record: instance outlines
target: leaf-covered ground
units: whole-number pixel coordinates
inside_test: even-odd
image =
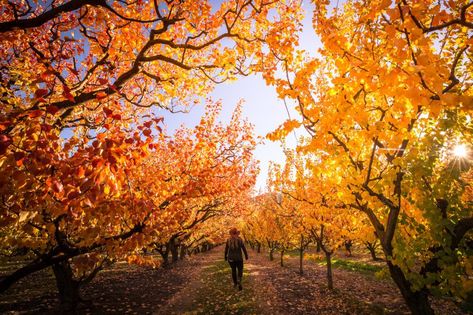
[[[209,252],[193,256],[170,269],[157,269],[117,264],[99,274],[96,279],[83,289],[83,297],[93,302],[81,305],[79,314],[409,314],[407,308],[393,283],[389,280],[379,280],[374,275],[374,271],[379,269],[355,271],[345,270],[351,268],[357,270],[363,262],[353,258],[354,263],[344,261],[334,268],[334,291],[327,290],[325,279],[325,268],[322,263],[311,260],[305,262],[304,276],[298,274],[298,258],[291,255],[285,257],[285,266],[280,268],[277,254],[274,261],[269,261],[266,255],[250,251],[250,260],[246,261],[242,292],[235,289],[232,284],[229,265],[223,261],[223,248],[217,248]],[[0,297],[0,313],[13,314],[55,314],[59,312],[53,276],[47,271],[30,276],[14,286],[4,295]],[[439,314],[463,314],[454,304],[445,300],[434,300],[434,306]]]

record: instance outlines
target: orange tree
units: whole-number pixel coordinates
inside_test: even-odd
[[[18,133],[20,150],[5,154],[1,158],[2,183],[1,188],[2,203],[1,224],[2,250],[25,249],[32,254],[32,258],[27,264],[1,280],[1,286],[3,291],[16,281],[29,274],[50,266],[54,267],[59,289],[67,287],[74,291],[73,285],[64,284],[71,275],[70,258],[95,252],[107,246],[111,248],[129,240],[131,246],[135,235],[143,231],[145,220],[152,220],[153,212],[148,202],[128,187],[130,170],[136,169],[141,159],[151,151],[153,141],[151,137],[142,137],[142,133],[127,129],[116,125],[100,132],[92,140],[86,135],[70,137],[66,140],[60,138],[57,130],[44,130],[30,118],[31,124],[26,126]],[[144,123],[150,128],[157,124],[151,120]],[[94,255],[91,259],[101,258]],[[91,268],[85,264],[83,268]]]
[[[177,259],[178,247],[182,240],[191,236],[193,230],[200,229],[199,225],[210,219],[219,219],[223,216],[238,210],[238,199],[248,193],[249,189],[253,186],[257,167],[252,159],[252,152],[256,143],[250,125],[242,119],[240,105],[235,111],[228,125],[221,124],[216,121],[220,112],[220,105],[211,105],[197,126],[192,129],[181,127],[170,140],[164,143],[166,154],[153,155],[146,161],[146,165],[137,175],[136,185],[147,189],[145,194],[152,198],[154,204],[161,204],[166,198],[166,194],[160,194],[161,191],[170,191],[174,194],[175,202],[164,210],[161,215],[165,223],[162,230],[154,231],[158,239],[153,243],[166,258],[170,250],[174,261]],[[160,172],[155,171],[160,166]]]
[[[216,11],[205,1],[108,2],[91,0],[54,2],[48,6],[31,1],[12,2],[1,7],[0,30],[1,67],[0,154],[2,173],[2,198],[1,225],[6,239],[4,243],[10,252],[20,247],[34,248],[37,259],[1,281],[1,291],[6,290],[16,279],[51,265],[66,264],[72,258],[108,246],[114,253],[138,248],[145,238],[145,221],[155,221],[160,216],[153,214],[167,208],[176,197],[173,189],[159,191],[162,203],[156,204],[138,188],[134,187],[135,176],[146,164],[145,157],[163,147],[164,138],[160,135],[160,118],[150,116],[150,108],[159,107],[173,111],[184,110],[208,92],[213,84],[240,74],[247,74],[253,63],[261,61],[261,51],[268,40],[294,30],[298,21],[289,16],[295,9],[290,2],[238,1],[223,2]],[[70,238],[65,231],[73,231]]]
[[[261,195],[255,196],[253,200],[254,204],[252,210],[252,215],[245,220],[244,232],[247,240],[261,244],[268,249],[269,257],[271,261],[274,259],[274,252],[281,247],[281,242],[285,240],[284,235],[285,231],[283,227],[284,222],[278,216],[278,212],[277,205],[275,200],[278,196],[273,193],[266,193]]]
[[[223,207],[252,187],[255,179],[255,166],[252,160],[252,151],[255,144],[248,124],[242,121],[238,111],[227,126],[216,122],[219,106],[209,104],[207,113],[199,125],[192,129],[182,128],[172,138],[160,133],[155,138],[142,136],[137,130],[150,130],[151,124],[147,122],[130,132],[112,129],[97,135],[97,139],[90,143],[87,137],[80,138],[73,137],[62,143],[59,138],[48,137],[26,158],[15,160],[14,156],[3,158],[2,173],[7,175],[2,181],[2,196],[5,210],[2,216],[2,250],[24,249],[32,254],[30,263],[1,280],[4,290],[20,278],[49,266],[53,266],[62,304],[67,309],[74,308],[80,300],[79,289],[82,284],[91,280],[106,261],[127,258],[131,261],[139,263],[153,262],[136,255],[144,248],[160,239],[168,239],[183,234],[190,234],[206,221],[224,214]],[[114,142],[106,137],[112,134],[119,137]],[[80,143],[79,147],[70,145],[74,141]]]
[[[280,55],[281,67],[288,75],[281,79],[276,71],[266,74],[268,83],[276,85],[280,97],[293,100],[300,114],[300,121],[290,120],[272,136],[280,137],[301,124],[310,135],[310,141],[299,148],[300,152],[308,152],[317,155],[329,176],[340,179],[336,187],[341,202],[367,216],[376,232],[387,260],[390,273],[413,314],[429,314],[433,312],[428,299],[429,294],[442,293],[464,298],[471,289],[471,270],[468,262],[471,258],[471,230],[473,226],[471,203],[460,198],[469,183],[464,181],[461,174],[470,168],[468,157],[462,158],[463,166],[458,168],[452,161],[452,148],[457,143],[471,143],[471,66],[471,1],[371,1],[368,6],[365,1],[352,0],[338,6],[330,6],[330,1],[315,1],[314,27],[323,44],[319,58],[311,58],[299,53]]]
[[[13,139],[19,126],[32,116],[51,115],[46,124],[63,127],[81,125],[102,126],[103,120],[92,115],[98,107],[108,107],[118,111],[114,119],[126,119],[138,108],[156,106],[173,110],[183,110],[200,95],[206,95],[213,83],[222,81],[241,73],[247,74],[252,64],[260,62],[261,49],[266,46],[266,42],[284,34],[293,32],[298,23],[290,14],[298,7],[286,1],[225,1],[214,11],[208,1],[164,1],[108,2],[104,0],[68,1],[42,6],[32,1],[22,1],[2,6],[0,22],[1,72],[3,98],[1,152],[5,150]]]

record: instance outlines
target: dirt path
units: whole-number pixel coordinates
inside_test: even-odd
[[[366,274],[334,268],[334,290],[327,290],[325,279],[325,268],[312,262],[305,262],[305,275],[299,275],[296,257],[286,257],[284,267],[279,266],[279,261],[269,261],[266,255],[250,251],[250,259],[245,262],[244,288],[241,292],[233,288],[228,264],[222,259],[223,253],[222,248],[217,248],[208,253],[201,256],[202,262],[199,268],[195,270],[195,275],[185,288],[173,297],[166,306],[156,311],[155,314],[337,314],[404,314],[410,313],[394,284],[389,280],[379,280],[372,274]],[[434,306],[438,314],[463,314],[453,304],[442,301],[434,301]]]
[[[125,263],[118,263],[100,273],[94,281],[82,289],[84,299],[92,300],[90,304],[82,305],[78,314],[255,314],[389,314],[409,314],[408,310],[392,281],[376,279],[373,275],[334,268],[334,290],[327,290],[325,276],[325,268],[312,261],[305,261],[305,272],[302,276],[298,274],[298,263],[296,257],[285,257],[285,267],[279,266],[279,260],[270,261],[265,253],[260,254],[249,250],[250,259],[245,262],[242,292],[233,287],[230,268],[223,258],[223,247],[217,247],[209,252],[198,254],[179,262],[170,269],[155,269],[139,266],[131,266]],[[18,283],[5,294],[0,296],[0,313],[11,314],[58,314],[59,302],[57,298],[54,280],[50,271],[46,270],[26,278]],[[464,314],[451,303],[437,299],[434,303],[437,314]]]
[[[253,251],[251,261],[263,271],[260,282],[263,286],[270,285],[274,294],[265,296],[272,296],[272,304],[277,305],[279,310],[283,310],[284,314],[390,314],[400,315],[410,313],[396,286],[390,279],[377,279],[373,273],[364,273],[333,268],[334,290],[328,290],[326,283],[326,266],[321,266],[312,261],[304,260],[304,275],[299,275],[299,257],[284,257],[284,267],[280,266],[278,256],[274,261],[270,261],[265,253],[258,254]],[[466,314],[450,301],[439,299],[432,299],[432,305],[437,314]]]
[[[382,314],[386,313],[402,314],[407,313],[401,301],[397,310],[387,309],[374,303],[366,303],[352,294],[347,294],[346,290],[328,290],[325,285],[325,275],[321,267],[319,271],[309,267],[305,276],[301,276],[296,273],[293,267],[293,259],[289,259],[289,267],[280,267],[276,261],[269,261],[266,255],[250,251],[250,259],[245,263],[243,284],[245,288],[241,292],[233,288],[230,270],[227,263],[222,259],[223,253],[222,248],[217,248],[206,254],[200,256],[201,264],[194,272],[195,277],[178,293],[172,297],[165,306],[156,310],[155,314]],[[368,284],[361,282],[358,278],[358,285]],[[339,285],[345,285],[339,281],[335,282]],[[370,287],[364,289],[369,292]],[[347,279],[342,277],[342,282]]]

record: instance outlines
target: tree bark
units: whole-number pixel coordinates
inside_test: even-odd
[[[284,255],[285,249],[283,248],[280,253],[280,266],[283,267],[284,265],[283,259]]]
[[[373,261],[378,261],[382,259],[378,257],[376,255],[376,247],[374,243],[366,242],[365,244],[370,253],[371,256]]]
[[[187,251],[187,247],[183,244],[181,244],[180,249],[180,253],[179,257],[181,261],[182,260],[185,258]]]
[[[347,256],[350,257],[352,256],[351,250],[352,246],[352,241],[350,240],[346,240],[344,243],[345,248],[347,252]]]
[[[163,261],[162,264],[163,267],[165,268],[169,267],[170,263],[169,262],[169,246],[167,245],[161,245],[157,250],[161,256]]]
[[[274,250],[275,249],[271,248],[269,250],[269,257],[270,261],[273,261],[274,259],[273,254]]]
[[[410,310],[413,315],[433,315],[434,312],[430,305],[428,298],[428,292],[424,289],[417,291],[413,291],[409,282],[405,277],[403,272],[398,266],[394,265],[389,261],[387,261],[388,267],[392,278],[397,285],[406,303]]]
[[[63,261],[52,266],[56,281],[61,307],[61,313],[66,314],[76,314],[78,305],[81,300],[80,295],[80,282],[73,279],[73,272],[70,265],[67,261]]]
[[[171,238],[171,239],[168,243],[168,247],[170,248],[171,254],[172,263],[176,263],[177,262],[179,257],[178,254],[179,244],[177,244],[176,239],[177,238]]]
[[[327,268],[326,266],[327,272],[327,284],[329,289],[332,290],[333,288],[333,281],[332,272],[331,259],[331,255],[333,255],[329,252],[325,252],[326,258],[326,262]]]
[[[303,275],[303,265],[304,247],[304,237],[301,233],[301,241],[299,251],[299,271],[300,275]]]
[[[257,242],[257,253],[260,253],[261,251],[261,243],[259,242]]]

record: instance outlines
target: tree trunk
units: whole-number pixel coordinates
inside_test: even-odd
[[[56,281],[61,307],[61,312],[64,314],[77,314],[77,309],[78,303],[81,301],[79,289],[80,289],[80,282],[73,279],[73,272],[70,265],[67,261],[63,261],[52,266]]]
[[[285,250],[286,249],[282,249],[280,253],[280,266],[283,267],[284,265],[283,259]]]
[[[180,253],[179,257],[182,261],[185,257],[187,252],[187,247],[185,245],[181,244],[180,249]]]
[[[162,247],[157,249],[157,250],[160,254],[162,258],[163,262],[162,261],[162,266],[165,268],[169,267],[170,263],[169,262],[169,247],[167,244],[163,250],[163,247],[165,246],[160,246]]]
[[[269,257],[270,261],[273,261],[274,260],[273,253],[274,249],[272,248],[270,248],[269,253]]]
[[[7,290],[15,283],[27,276],[38,271],[45,269],[51,266],[55,263],[62,262],[74,256],[72,255],[65,255],[53,256],[49,254],[44,255],[46,259],[35,260],[23,267],[18,269],[12,273],[4,277],[0,281],[0,294]]]
[[[371,255],[373,261],[377,261],[382,260],[376,256],[376,248],[374,244],[369,242],[366,242],[365,244]]]
[[[327,269],[327,281],[328,287],[331,291],[333,288],[333,279],[332,274],[331,257],[331,253],[329,252],[325,252],[326,257]]]
[[[321,247],[319,242],[316,242],[317,246],[316,244],[316,251],[318,254],[321,250]]]
[[[411,288],[411,284],[409,282],[405,277],[403,271],[397,266],[388,261],[387,263],[392,278],[397,285],[406,303],[410,310],[413,315],[433,315],[434,312],[430,305],[428,298],[428,294],[426,290],[422,290],[414,292]]]
[[[345,248],[347,252],[347,256],[349,257],[353,256],[352,255],[351,251],[352,245],[353,244],[351,240],[346,240],[344,243]]]
[[[177,262],[179,257],[178,254],[179,244],[177,244],[176,239],[177,238],[171,238],[171,239],[168,244],[168,246],[171,252],[172,262],[172,263],[176,263]]]
[[[259,242],[257,242],[257,253],[260,253],[261,251],[261,243]]]
[[[303,265],[304,247],[304,237],[301,233],[301,241],[299,251],[299,271],[300,275],[303,275]]]

